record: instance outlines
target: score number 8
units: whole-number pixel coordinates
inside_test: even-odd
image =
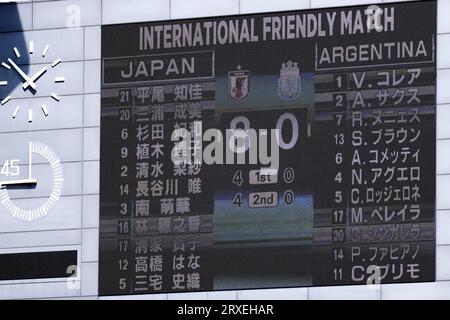
[[[298,141],[299,129],[298,121],[296,117],[291,113],[288,112],[281,115],[278,119],[276,125],[276,138],[278,146],[285,150],[292,149]],[[244,153],[249,149],[250,145],[250,139],[247,132],[250,128],[250,121],[247,117],[243,116],[235,116],[230,122],[230,130],[237,130],[233,134],[234,139],[230,139],[229,144],[230,149],[237,153]],[[292,131],[292,136],[289,142],[285,142],[281,134],[284,124],[286,120],[291,121]],[[236,138],[245,138],[245,143],[241,146],[235,146],[234,143]],[[243,128],[237,128],[239,124],[243,124]]]

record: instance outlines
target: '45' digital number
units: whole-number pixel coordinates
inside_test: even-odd
[[[0,174],[1,175],[6,177],[10,177],[19,176],[20,172],[20,168],[19,166],[20,160],[18,159],[14,159],[12,160],[6,160],[1,167]]]

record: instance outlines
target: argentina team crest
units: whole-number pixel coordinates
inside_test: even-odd
[[[228,74],[228,82],[229,94],[232,99],[238,102],[244,100],[248,96],[249,92],[249,84],[250,72],[247,70],[241,70],[241,66],[238,66],[236,71],[230,71]]]
[[[301,77],[300,74],[300,70],[297,62],[292,62],[290,59],[287,63],[283,63],[280,72],[280,76],[278,82],[278,95],[281,99],[286,100],[292,100],[296,99],[300,96],[302,87]]]

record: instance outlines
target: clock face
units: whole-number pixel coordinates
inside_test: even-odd
[[[0,167],[0,172],[2,176],[0,176],[0,203],[12,217],[24,221],[33,221],[46,217],[56,205],[62,193],[64,180],[61,162],[55,152],[48,146],[42,143],[36,142],[30,142],[28,148],[28,161],[27,165],[20,165],[20,160],[6,160]],[[50,191],[37,207],[27,208],[16,203],[21,196],[21,190],[28,190],[38,188],[38,180],[35,176],[36,171],[38,175],[47,175],[52,177],[47,180],[47,184],[51,186]],[[35,166],[33,162],[40,158],[40,164]],[[40,170],[33,170],[38,166]],[[14,191],[16,194],[11,195]]]
[[[16,47],[11,48],[11,56],[5,61],[1,61],[1,68],[8,69],[8,79],[0,79],[0,89],[5,88],[8,90],[0,90],[0,92],[12,92],[0,97],[0,107],[7,108],[12,119],[25,119],[32,124],[36,111],[45,117],[49,117],[49,110],[47,104],[43,103],[40,106],[40,110],[35,110],[23,103],[23,99],[14,99],[14,91],[21,90],[28,93],[29,97],[37,96],[44,82],[50,82],[50,85],[55,87],[47,98],[58,102],[62,101],[61,97],[57,94],[57,85],[65,82],[65,75],[57,75],[57,69],[62,61],[59,57],[50,64],[41,66],[33,72],[25,70],[35,69],[29,66],[25,55],[38,55],[44,59],[51,48],[49,44],[40,45],[31,40],[28,44],[27,52],[22,52]],[[17,78],[19,81],[19,88],[15,89],[11,83],[17,83]],[[50,74],[55,75],[51,78]]]

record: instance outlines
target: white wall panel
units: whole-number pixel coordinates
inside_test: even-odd
[[[84,130],[83,153],[83,160],[100,160],[100,128],[98,127],[95,127],[91,128],[85,128]]]
[[[28,30],[32,29],[32,3],[22,3],[20,4],[6,4],[0,5],[0,32],[4,32],[24,30]]]
[[[101,27],[99,26],[95,26],[91,27],[87,27],[83,30],[85,30],[85,38],[84,57],[85,59],[90,60],[97,59],[101,59]]]
[[[446,245],[448,246],[437,246],[436,255],[436,280],[450,280],[450,245]]]
[[[237,296],[239,300],[249,300],[253,299],[264,300],[303,300],[308,298],[308,288],[292,288],[290,289],[277,289],[255,290],[241,290],[237,291]]]
[[[89,262],[98,261],[99,243],[99,230],[97,229],[83,229],[82,234],[82,261],[85,262]]]
[[[171,0],[171,19],[189,18],[196,17],[203,17],[225,15],[239,14],[239,0],[229,0],[225,1],[209,0]]]
[[[438,210],[436,216],[436,239],[437,245],[450,245],[450,210]]]
[[[61,297],[45,298],[40,299],[38,298],[32,300],[98,300],[98,298],[95,294],[95,296],[90,295],[82,295],[84,296],[66,297]],[[50,0],[53,1],[62,1],[60,0]]]
[[[249,0],[240,0],[240,13],[244,14],[245,13],[269,12],[272,11],[297,10],[305,9],[310,8],[310,0],[285,0],[271,1]]]
[[[43,2],[34,4],[33,11],[33,28],[38,29],[59,28],[63,27],[72,28],[93,25],[97,25],[101,23],[101,0],[63,0],[65,1],[51,2]]]
[[[100,180],[100,176],[99,178],[100,173],[99,166],[100,162],[98,161],[87,161],[89,162],[84,162],[83,167],[83,194],[98,194],[100,186],[99,187]]]
[[[82,200],[81,196],[67,196],[60,199],[53,210],[46,216],[39,220],[30,222],[26,222],[16,219],[9,215],[9,214],[3,206],[0,207],[0,239],[6,235],[1,233],[5,232],[11,235],[15,232],[47,230],[74,229],[81,228],[81,210]],[[14,201],[15,204],[23,208],[29,208],[38,207],[46,199],[36,198],[31,198],[29,199],[18,199]],[[0,246],[5,246],[9,244],[8,242],[2,242]],[[27,236],[31,236],[37,233],[31,233]],[[54,242],[59,239],[53,238]]]
[[[437,140],[436,151],[436,170],[437,174],[450,174],[450,139],[445,139],[447,140]]]
[[[448,0],[439,0],[438,3],[438,33],[450,33],[450,19],[448,18],[448,14],[450,11],[450,1]]]
[[[450,69],[439,69],[441,70],[437,70],[437,95],[436,99],[438,104],[446,104],[450,103],[450,90],[448,90],[448,88],[450,81]]]
[[[100,60],[91,60],[93,61],[88,61],[84,62],[84,93],[98,93],[100,92],[101,78],[101,65]]]
[[[83,262],[82,264],[81,271],[82,275],[81,280],[81,294],[89,296],[96,296],[98,293],[98,262]]]
[[[14,57],[13,49],[16,45],[21,53],[29,52],[29,41],[34,41],[34,53],[28,56],[29,60],[26,62],[35,63],[51,63],[58,58],[68,61],[77,61],[83,59],[84,46],[83,45],[83,29],[65,29],[44,30],[36,31],[29,31],[17,33],[4,33],[0,34],[0,43],[2,43],[2,49],[0,52],[0,60],[5,61],[9,58]],[[42,54],[47,44],[49,47],[47,54],[42,58]]]
[[[437,124],[437,128],[436,133],[437,139],[439,139],[450,138],[450,126],[448,125],[450,120],[450,104],[445,104],[447,105],[438,105],[436,109],[437,115],[436,114]]]
[[[237,300],[237,291],[210,291],[212,292],[207,292],[207,299],[210,300]]]
[[[205,292],[191,292],[187,293],[173,293],[167,294],[167,300],[206,300],[207,298],[207,293]]]
[[[58,156],[61,162],[65,162],[82,161],[82,129],[67,129],[65,130],[58,130],[31,132],[3,133],[0,134],[0,145],[5,146],[11,141],[14,141],[14,148],[4,148],[0,154],[0,162],[4,162],[5,160],[18,159],[20,160],[20,165],[24,165],[29,163],[28,159],[29,151],[29,142],[34,142],[43,143],[50,147]],[[37,155],[32,158],[32,164],[45,164],[49,162],[41,156]]]
[[[99,226],[99,195],[83,195],[82,220],[82,227],[85,228],[98,228]]]
[[[80,289],[73,289],[69,288],[65,282],[55,282],[53,283],[34,283],[20,284],[0,285],[0,299],[18,299],[41,298],[63,297],[67,296],[71,297],[78,296],[82,293]]]
[[[437,37],[437,68],[450,68],[450,34],[439,34]]]
[[[376,300],[380,299],[380,295],[381,287],[378,285],[373,285],[369,286],[365,285],[360,285],[356,286],[342,286],[320,287],[309,288],[309,299],[318,300],[316,299],[345,300]]]
[[[382,299],[390,300],[393,299],[407,300],[412,299],[450,299],[450,281],[438,281],[438,282],[402,284],[390,284],[382,285]]]
[[[100,126],[100,94],[85,94],[84,97],[84,127]]]
[[[170,10],[170,1],[164,0],[154,0],[150,1],[140,0],[103,0],[102,5],[102,24],[111,24],[135,22],[145,21],[160,20],[168,19]]]
[[[448,194],[448,190],[450,190],[450,175],[438,175],[436,179],[436,209],[450,209],[450,198]]]
[[[25,248],[49,246],[60,246],[77,245],[81,244],[81,229],[63,230],[55,230],[57,229],[49,231],[16,232],[4,233],[0,234],[0,249],[21,248],[25,251]]]
[[[354,5],[369,4],[374,3],[374,1],[366,0],[311,0],[311,7],[313,8],[330,7],[334,7],[345,6]]]

